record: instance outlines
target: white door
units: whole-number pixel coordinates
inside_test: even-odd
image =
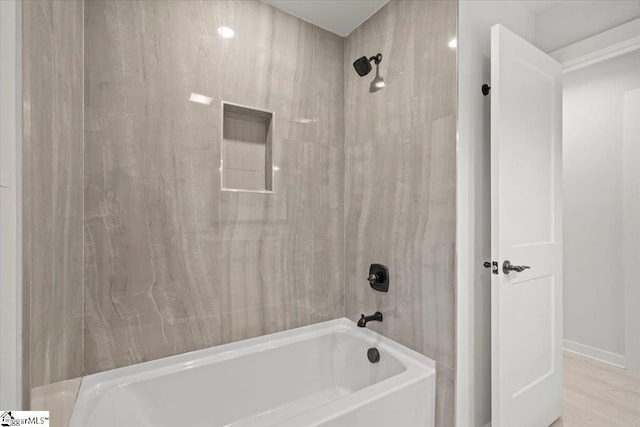
[[[495,25],[491,31],[491,127],[492,293],[492,427],[547,427],[561,415],[562,375],[561,343],[562,337],[562,203],[561,195],[562,161],[561,126],[562,114],[562,76],[560,64],[501,25]],[[505,273],[503,267],[508,260],[515,266],[526,266],[531,268]]]

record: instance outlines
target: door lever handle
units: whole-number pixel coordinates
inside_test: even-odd
[[[509,260],[505,260],[507,261],[504,261],[502,271],[503,269],[504,274],[509,274],[511,271],[520,272],[531,268],[528,266],[523,266],[513,265]]]

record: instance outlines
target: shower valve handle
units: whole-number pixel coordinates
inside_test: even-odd
[[[382,280],[381,279],[379,275],[375,273],[370,273],[367,280],[370,282],[377,283],[378,283]]]

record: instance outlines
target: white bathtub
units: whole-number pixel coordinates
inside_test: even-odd
[[[310,426],[379,427],[430,427],[434,426],[435,372],[433,361],[367,329],[359,328],[346,318],[327,322],[113,370],[84,377],[71,420],[70,427],[162,427],[267,426],[296,427]],[[381,355],[378,363],[369,362],[366,351],[375,346]]]

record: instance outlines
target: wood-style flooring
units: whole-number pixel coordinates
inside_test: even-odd
[[[563,417],[555,422],[551,427],[640,427],[640,376],[623,369],[574,354],[566,351],[563,357],[564,366],[563,381]]]

